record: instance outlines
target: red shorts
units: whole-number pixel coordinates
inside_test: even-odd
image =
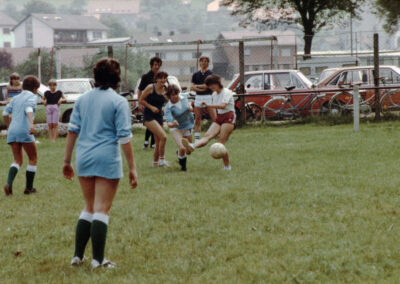
[[[225,123],[233,124],[233,126],[236,122],[236,115],[233,111],[221,114],[217,114],[217,119],[216,117],[215,123],[221,125]]]

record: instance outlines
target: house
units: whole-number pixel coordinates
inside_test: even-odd
[[[13,28],[15,39],[15,47],[36,47],[34,48],[45,47],[50,48],[54,46],[78,46],[93,40],[104,39],[107,37],[107,32],[109,28],[99,22],[96,18],[88,16],[74,15],[46,14],[30,14],[22,20]]]
[[[245,71],[252,71],[268,69],[294,69],[296,64],[296,44],[297,40],[295,34],[290,31],[265,31],[261,32],[251,31],[233,31],[229,32],[221,32],[217,39],[241,39],[258,38],[275,36],[278,40],[274,41],[267,40],[265,41],[249,41],[244,43]],[[213,56],[214,68],[215,72],[226,78],[231,78],[232,75],[239,72],[239,48],[237,43],[229,44],[218,44]]]
[[[14,35],[12,31],[12,28],[18,23],[13,19],[5,14],[0,12],[0,48],[5,48],[14,47]]]
[[[140,9],[140,0],[133,0],[129,1],[125,0],[115,0],[117,1],[102,0],[98,1],[92,0],[88,2],[87,9],[87,15],[92,16],[98,19],[105,17],[117,17],[125,26],[133,29],[137,28],[137,23],[140,18],[141,20]]]
[[[191,79],[192,74],[199,68],[197,64],[197,58],[202,55],[207,56],[211,59],[213,50],[215,49],[215,46],[211,44],[193,44],[171,45],[180,42],[195,42],[205,40],[207,36],[204,34],[176,34],[173,32],[167,35],[155,35],[144,33],[135,35],[132,42],[133,46],[136,44],[147,44],[149,45],[140,48],[147,53],[151,57],[156,56],[160,57],[163,61],[162,69],[172,75],[176,76],[182,83],[189,83]],[[166,44],[162,46],[157,45],[152,46],[152,44]],[[211,70],[212,68],[212,60],[211,62]]]

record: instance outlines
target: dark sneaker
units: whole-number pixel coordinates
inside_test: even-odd
[[[30,189],[26,188],[24,191],[24,194],[29,195],[27,194],[31,194],[38,193],[36,189],[34,188]]]
[[[187,171],[186,165],[187,161],[187,157],[184,158],[180,159],[179,158],[179,163],[181,167],[181,171]]]
[[[9,185],[7,183],[4,187],[4,191],[6,196],[8,196],[13,194],[12,191],[12,187]]]

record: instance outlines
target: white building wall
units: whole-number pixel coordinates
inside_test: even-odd
[[[14,30],[15,43],[15,47],[17,48],[26,47],[26,36],[25,25],[26,24],[22,23]]]
[[[35,18],[32,19],[33,41],[33,47],[37,48],[42,47],[50,48],[54,46],[54,30],[48,26],[44,23],[40,21]]]

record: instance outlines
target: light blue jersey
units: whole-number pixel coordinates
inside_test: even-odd
[[[74,132],[79,135],[76,150],[76,155],[77,175],[82,177],[95,176],[111,179],[118,179],[123,177],[122,162],[119,143],[124,144],[129,142],[132,135],[131,130],[131,123],[130,112],[127,100],[119,95],[112,89],[104,90],[96,88],[81,96],[75,103],[69,124],[68,131]]]
[[[175,119],[179,124],[176,128],[181,130],[185,130],[192,129],[194,126],[194,117],[190,110],[187,95],[181,93],[179,102],[175,104],[172,104],[170,100],[165,107],[165,118],[166,122],[173,122]]]
[[[8,144],[16,142],[21,143],[31,143],[35,141],[34,135],[29,134],[30,130],[29,120],[26,112],[31,112],[34,114],[36,110],[37,100],[36,95],[29,91],[23,90],[18,96],[14,97],[11,101],[5,108],[2,115],[12,115],[12,119],[8,131],[7,142]]]

